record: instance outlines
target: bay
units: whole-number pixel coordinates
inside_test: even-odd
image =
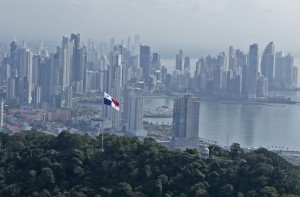
[[[296,150],[300,151],[300,104],[288,105],[290,104],[268,104],[264,105],[254,104],[217,102],[207,101],[200,101],[200,116],[199,120],[200,124],[199,131],[199,137],[211,141],[217,141],[217,144],[224,146],[228,144],[229,145],[235,142],[240,144],[246,148],[263,147],[273,149],[283,149]],[[153,97],[149,98],[145,97],[144,100],[144,109],[153,109],[156,107],[164,105],[170,108],[173,108],[173,98],[157,98]],[[164,122],[166,124],[172,124],[172,117],[169,118],[144,118],[144,120],[156,123]],[[292,91],[287,91],[285,92],[279,92],[279,94],[283,94],[291,98],[296,101],[300,101],[300,92]]]

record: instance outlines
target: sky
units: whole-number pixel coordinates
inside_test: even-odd
[[[130,36],[133,41],[135,33],[140,35],[142,44],[146,45],[166,56],[176,54],[179,49],[183,49],[184,53],[193,57],[205,56],[209,54],[215,55],[222,51],[228,51],[228,46],[232,45],[247,52],[251,43],[258,43],[260,54],[270,41],[274,41],[277,51],[281,50],[292,53],[296,58],[300,58],[300,49],[298,45],[300,38],[300,0],[0,0],[0,41],[11,41],[15,35],[17,42],[25,40],[29,43],[43,40],[46,45],[59,45],[63,35],[68,36],[72,33],[80,33],[83,41],[90,38],[96,42],[108,42],[113,36],[118,44]]]

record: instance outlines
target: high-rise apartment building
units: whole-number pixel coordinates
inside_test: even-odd
[[[111,52],[110,57],[110,63],[108,67],[108,70],[104,71],[104,92],[106,92],[110,95],[118,100],[121,104],[121,106],[123,102],[122,95],[123,88],[122,85],[122,55],[119,54],[119,52]],[[115,109],[109,108],[105,106],[104,109],[104,117],[112,121],[112,125],[114,129],[119,129],[121,124],[121,114],[123,110],[123,108],[120,109],[120,111],[116,111]]]
[[[22,86],[27,89],[21,89],[21,95],[24,97],[20,99],[23,100],[19,103],[22,105],[30,104],[32,100],[32,94],[31,96],[33,89],[33,85],[32,74],[33,76],[32,69],[32,51],[28,49],[24,48],[23,47],[20,51],[20,73],[21,81],[25,83],[27,83]]]
[[[134,55],[138,55],[139,57],[140,47],[140,35],[138,34],[135,35],[134,44],[134,48],[133,53]]]
[[[4,125],[3,124],[4,110],[4,102],[2,98],[1,97],[0,104],[0,130]]]
[[[55,96],[56,98],[60,93],[60,77],[59,60],[59,52],[56,53],[51,55],[50,62],[50,68],[51,66],[50,73],[50,96],[53,97]]]
[[[213,89],[218,91],[223,90],[226,86],[226,81],[224,83],[224,80],[226,80],[226,72],[220,67],[219,67],[215,69],[214,68],[213,79]]]
[[[39,74],[39,67],[41,63],[41,56],[39,55],[33,55],[32,60],[32,81],[34,88],[37,84],[38,86]]]
[[[180,48],[179,53],[180,54],[176,54],[176,70],[178,70],[182,71],[183,61],[183,52]]]
[[[236,51],[233,46],[229,46],[229,53],[228,62],[228,66],[229,70],[230,70],[234,73],[232,74],[236,74],[237,70],[237,64]]]
[[[73,51],[73,43],[69,38],[65,37],[63,37],[62,44],[62,46],[60,50],[60,67],[62,71],[61,73],[62,75],[62,89],[64,90],[70,86],[71,86],[72,80],[72,69]]]
[[[272,86],[278,88],[293,89],[297,87],[297,74],[298,70],[297,67],[294,66],[294,57],[290,54],[284,55],[283,52],[277,52],[275,58],[275,80],[272,84]]]
[[[247,54],[244,54],[241,50],[237,49],[236,52],[236,56],[235,54],[236,60],[236,64],[237,62],[236,68],[237,66],[237,70],[236,74],[238,75],[242,75],[243,71],[243,67],[247,64]]]
[[[73,72],[71,73],[73,74],[72,79],[73,81],[78,82],[82,80],[82,70],[81,58],[80,41],[80,34],[71,34],[71,40],[70,40],[73,44],[73,56],[71,57],[72,59],[71,68]]]
[[[152,54],[152,69],[155,70],[160,70],[161,69],[160,58],[160,54],[156,52]]]
[[[258,77],[257,84],[257,97],[266,97],[268,94],[268,81],[267,77],[263,76],[259,76],[261,77]]]
[[[108,52],[113,52],[114,50],[115,43],[115,39],[113,38],[111,38],[110,41],[110,51]]]
[[[190,57],[186,56],[184,59],[184,69],[190,70],[191,65],[190,64]]]
[[[249,52],[249,58],[248,73],[248,98],[256,98],[256,92],[258,73],[258,63],[259,59],[258,52],[258,44],[252,44],[254,45],[250,45]]]
[[[148,77],[151,73],[151,48],[149,46],[141,45],[140,46],[140,66],[143,70],[143,77],[144,79]]]
[[[67,88],[65,92],[65,107],[68,108],[72,108],[73,106],[73,101],[72,103],[73,95],[73,90],[71,86]]]
[[[41,101],[41,87],[39,86],[35,86],[35,88],[33,94],[33,100],[32,104],[34,108],[38,109],[40,107]]]
[[[221,67],[222,70],[226,71],[228,70],[227,59],[227,54],[226,56],[225,52],[221,52],[218,56],[217,58],[218,62],[218,63],[217,67]]]
[[[125,116],[124,115],[124,120],[126,120],[126,132],[127,132],[132,135],[137,136],[145,137],[147,136],[147,132],[143,129],[143,99],[139,92],[139,90],[135,89],[130,89],[126,91],[125,96],[124,112]]]
[[[272,41],[266,47],[264,51],[263,52],[261,59],[261,74],[266,77],[267,77],[268,80],[273,80],[274,76],[275,57],[274,50],[275,52],[275,46]]]
[[[199,124],[200,106],[200,102],[198,98],[193,96],[190,94],[186,94],[180,97],[175,98],[174,102],[173,115],[173,129],[172,134],[171,147],[175,149],[180,149],[193,148],[198,149],[199,145]]]
[[[167,68],[164,66],[162,66],[161,71],[161,80],[162,82],[166,82],[166,79],[168,72],[167,73]]]
[[[293,78],[294,74],[294,57],[290,54],[289,54],[283,57],[283,80],[284,88],[290,89],[294,89],[296,86],[296,84],[293,84],[294,82]]]
[[[51,81],[52,74],[51,69],[51,63],[49,59],[48,61],[44,61],[39,67],[39,77],[40,75],[39,86],[40,86],[42,90],[41,95],[41,101],[44,102],[50,103],[51,101],[51,92],[52,92],[50,83]]]

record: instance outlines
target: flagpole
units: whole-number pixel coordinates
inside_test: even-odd
[[[119,105],[120,105],[118,101],[117,100],[113,98],[105,92],[103,92],[103,96],[102,109],[102,130],[101,137],[102,143],[101,150],[103,153],[104,149],[104,142],[103,144],[104,136],[104,110],[105,106],[103,105],[109,105],[114,108],[114,109],[119,110]],[[109,113],[109,117],[110,116],[113,114]],[[113,120],[112,119],[112,124],[114,124]]]
[[[104,152],[103,136],[104,130],[104,92],[103,94],[102,109],[102,122],[101,137],[101,151]]]

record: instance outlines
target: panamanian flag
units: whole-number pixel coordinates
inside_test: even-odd
[[[104,93],[104,104],[112,106],[114,109],[119,110],[119,106],[120,106],[119,102],[115,99],[113,98],[105,92]]]

